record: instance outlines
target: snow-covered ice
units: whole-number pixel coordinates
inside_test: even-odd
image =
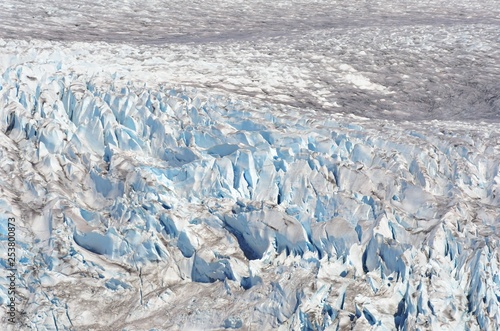
[[[5,1],[0,12],[0,240],[2,269],[6,269],[7,217],[17,217],[19,312],[14,330],[350,330],[497,330],[500,324],[500,84],[499,11],[492,0],[474,4],[465,0],[420,2],[308,1],[196,1],[106,2],[68,1],[63,5],[43,0],[34,5]],[[0,274],[1,319],[6,324],[7,278]]]

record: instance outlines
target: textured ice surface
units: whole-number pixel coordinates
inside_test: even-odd
[[[208,10],[206,1],[167,16],[181,32],[176,44],[150,46],[175,40],[173,32],[164,32],[164,41],[140,33],[142,24],[157,32],[169,25],[147,6],[137,20],[123,22],[136,3],[78,3],[83,7],[51,5],[45,0],[24,10],[7,0],[1,13],[0,66],[0,215],[17,218],[19,308],[23,311],[15,330],[180,330],[258,329],[307,330],[497,330],[500,323],[500,130],[498,126],[498,22],[491,4],[429,2],[413,8],[424,16],[413,13],[411,8],[386,2],[377,5],[316,1],[239,4],[221,9],[211,31],[202,13]],[[16,40],[33,36],[41,14],[54,18],[41,31],[41,37],[63,41]],[[3,319],[7,298],[6,279],[1,277],[0,300]],[[1,252],[7,251],[5,222],[0,225]],[[199,25],[188,23],[185,18],[196,18]],[[213,43],[190,44],[204,38]],[[237,34],[237,22],[247,29]],[[464,7],[470,9],[468,16],[460,15]],[[34,14],[22,25],[25,13]],[[233,14],[241,8],[250,14]],[[280,22],[270,20],[282,13]],[[0,261],[6,267],[5,253]]]
[[[190,1],[181,0],[111,1],[66,0],[64,5],[47,0],[39,0],[36,4],[5,0],[0,5],[0,38],[33,40],[31,44],[15,46],[14,54],[27,60],[40,57],[39,62],[51,51],[57,50],[61,60],[75,71],[109,71],[118,77],[154,83],[181,84],[250,100],[253,104],[268,102],[332,112],[387,119],[473,119],[499,119],[500,100],[498,96],[500,52],[499,46],[500,10],[497,0],[434,0],[424,1],[404,0],[368,1],[303,0],[283,1],[246,0]],[[75,44],[61,44],[54,41],[71,41]],[[92,42],[91,48],[78,42]]]
[[[27,64],[7,68],[1,77],[2,215],[23,215],[24,223],[18,238],[24,263],[19,267],[25,327],[104,329],[115,326],[131,329],[277,327],[310,329],[355,327],[445,329],[494,329],[499,322],[499,158],[500,134],[495,124],[448,122],[397,122],[320,114],[308,110],[256,108],[247,103],[202,94],[193,90],[153,89],[114,82],[98,85],[89,77],[61,73],[56,65],[39,67]],[[2,301],[8,300],[3,288]]]

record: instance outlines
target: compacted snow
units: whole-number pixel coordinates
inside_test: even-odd
[[[7,218],[16,217],[18,312],[15,325],[7,324],[8,278],[4,271],[0,276],[1,323],[14,330],[497,330],[500,324],[500,22],[495,1],[383,1],[200,1],[196,2],[66,1],[64,5],[45,0],[32,4],[6,0],[0,6],[0,224],[1,266],[7,270]]]

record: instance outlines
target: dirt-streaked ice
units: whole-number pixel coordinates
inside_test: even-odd
[[[36,65],[26,64],[8,68],[2,76],[1,102],[3,215],[24,215],[22,231],[18,238],[23,262],[19,267],[22,304],[27,313],[24,327],[108,328],[112,320],[100,317],[103,311],[121,316],[123,329],[161,328],[247,327],[320,329],[348,324],[385,329],[400,327],[493,329],[499,321],[498,214],[500,181],[498,150],[500,135],[494,124],[473,125],[459,122],[397,122],[331,115],[323,122],[320,115],[309,110],[260,108],[191,90],[180,90],[96,84],[91,77],[61,73],[55,65],[37,72]],[[86,310],[87,318],[79,317],[79,310]],[[1,300],[7,300],[4,287]]]
[[[223,13],[249,12],[239,33],[231,15],[214,18],[219,24],[211,28],[206,17],[197,18],[200,25],[191,27],[178,17],[170,16],[180,30],[165,32],[164,39],[140,38],[143,24],[158,32],[168,26],[146,8],[127,28],[131,41],[119,33],[119,20],[128,17],[135,1],[102,5],[115,10],[115,17],[104,10],[91,14],[101,3],[81,2],[83,16],[70,16],[78,9],[50,5],[43,1],[22,13],[32,13],[32,25],[14,26],[16,20],[5,18],[0,41],[0,211],[2,219],[13,216],[17,220],[19,315],[15,330],[218,330],[222,329],[339,330],[496,330],[500,324],[500,139],[498,97],[498,19],[486,15],[490,0],[483,7],[457,0],[457,7],[437,1],[415,7],[431,10],[417,19],[408,7],[386,1],[376,8],[368,4],[318,1],[240,3],[219,10]],[[41,15],[53,18],[38,40],[27,41]],[[4,319],[8,299],[5,274],[0,274],[0,310]],[[92,23],[78,30],[61,30],[61,25],[80,24],[83,19]],[[0,247],[7,248],[7,227],[0,223]],[[7,1],[1,18],[23,6]],[[319,13],[304,12],[304,20],[296,15],[308,6]],[[218,12],[203,2],[196,2],[200,9]],[[197,11],[190,7],[183,13],[192,19]],[[459,4],[472,10],[463,18]],[[448,17],[435,14],[442,5]],[[280,22],[265,21],[282,13]],[[107,27],[91,18],[107,19]],[[4,254],[0,259],[3,270],[7,266]]]

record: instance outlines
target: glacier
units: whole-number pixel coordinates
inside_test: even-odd
[[[273,328],[310,330],[343,329],[353,325],[357,329],[444,329],[494,330],[500,321],[499,227],[500,183],[499,166],[500,132],[493,123],[427,122],[399,122],[330,114],[326,120],[313,111],[292,108],[268,109],[218,95],[207,95],[195,89],[154,89],[112,79],[110,85],[98,85],[88,77],[61,73],[54,63],[51,71],[24,64],[7,68],[1,77],[2,215],[22,215],[24,223],[18,238],[22,262],[17,271],[22,282],[20,296],[27,313],[19,326],[40,329],[109,329],[112,322],[117,329]],[[4,286],[0,294],[3,305],[8,301]],[[2,245],[6,244],[6,229],[2,227]]]
[[[32,6],[7,0],[0,7],[0,263],[0,321],[10,330],[497,330],[500,324],[500,166],[498,18],[495,0],[472,3],[465,0],[421,2],[409,5],[404,2],[275,1],[217,1],[219,7],[210,2],[150,1],[134,13],[135,1],[69,1],[66,7],[43,0]],[[8,276],[6,221],[10,217],[16,218],[18,316],[15,325],[7,324]]]

